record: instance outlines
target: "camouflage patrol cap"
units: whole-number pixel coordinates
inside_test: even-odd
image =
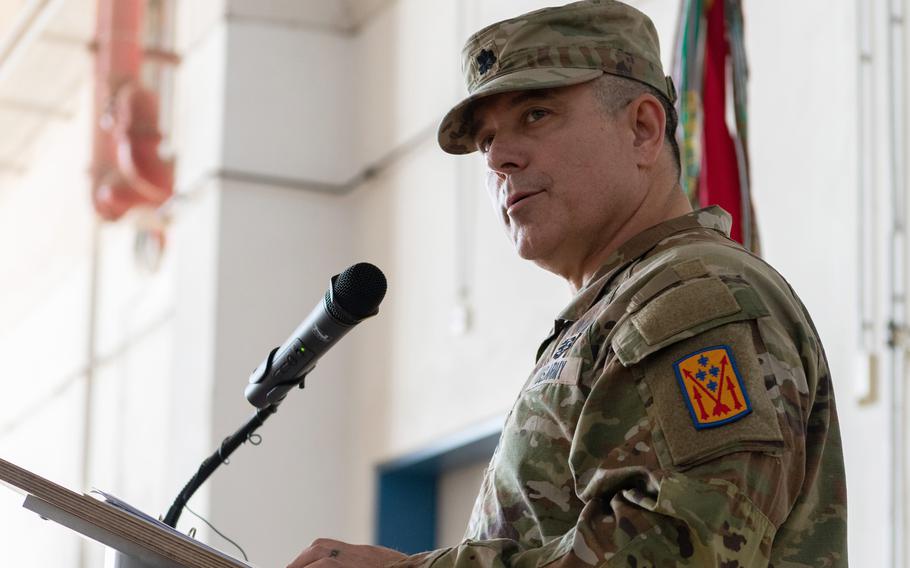
[[[653,87],[672,103],[676,101],[676,92],[671,79],[665,76],[662,69],[657,32],[651,20],[637,9],[615,0],[585,0],[559,7],[547,8],[493,24],[477,32],[468,39],[462,52],[464,73],[469,95],[446,114],[438,129],[438,142],[444,151],[454,154],[466,154],[475,150],[471,137],[470,108],[475,101],[491,95],[506,92],[559,87],[583,83],[607,73],[637,80]]]

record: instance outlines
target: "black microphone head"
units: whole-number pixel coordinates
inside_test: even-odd
[[[332,279],[332,285],[326,295],[326,307],[330,314],[341,322],[352,324],[362,319],[377,314],[379,305],[387,292],[387,281],[381,270],[373,264],[363,262],[351,266]],[[352,316],[355,321],[351,321]]]

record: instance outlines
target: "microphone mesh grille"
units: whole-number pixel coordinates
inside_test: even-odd
[[[333,292],[333,297],[338,306],[351,315],[359,319],[366,317],[374,313],[385,296],[387,289],[387,282],[385,276],[379,268],[372,264],[363,262],[353,265],[342,272],[335,281]],[[339,314],[333,312],[333,305],[328,303],[328,310],[337,318]]]

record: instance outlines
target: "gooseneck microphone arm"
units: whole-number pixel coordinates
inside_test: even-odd
[[[332,278],[324,298],[281,346],[274,348],[252,374],[244,394],[257,411],[242,427],[224,440],[218,450],[203,461],[196,473],[180,492],[163,519],[164,524],[175,527],[183,509],[194,493],[231,454],[252,436],[268,417],[277,412],[277,408],[291,389],[304,386],[305,377],[315,366],[318,359],[357,323],[378,313],[378,307],[386,292],[386,278],[378,268],[368,263],[358,263]]]
[[[227,462],[228,458],[238,447],[251,438],[252,434],[264,423],[266,419],[277,411],[277,404],[259,410],[239,429],[224,440],[218,450],[203,461],[196,473],[182,489],[164,517],[163,522],[168,525],[175,528],[183,509],[193,495],[218,467]]]

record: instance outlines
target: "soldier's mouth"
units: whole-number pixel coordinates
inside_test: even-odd
[[[506,202],[506,206],[507,212],[511,212],[516,205],[524,201],[529,198],[544,192],[542,190],[538,190],[539,191],[519,192],[511,195],[507,198]]]

